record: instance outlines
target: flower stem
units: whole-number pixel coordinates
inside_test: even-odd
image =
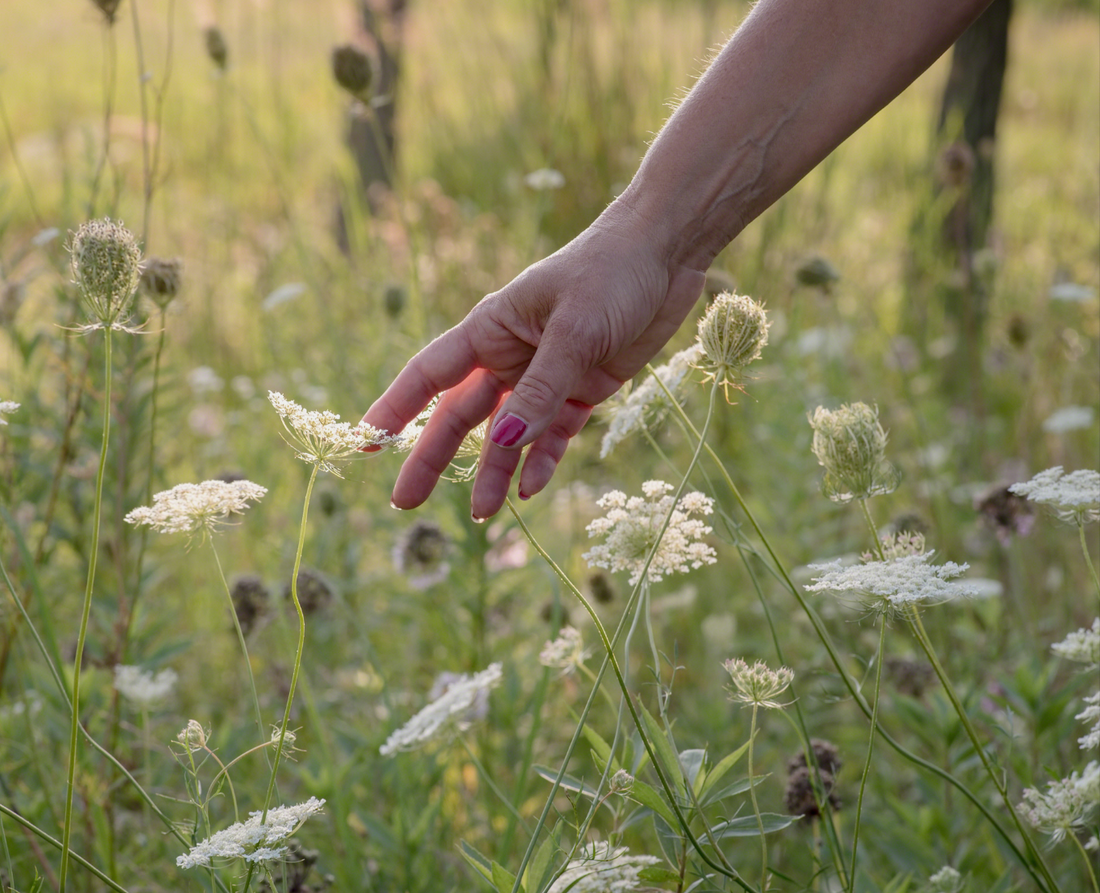
[[[871,728],[865,765],[862,773],[857,802],[853,832],[851,867],[849,874],[849,893],[854,893],[856,880],[858,843],[864,797],[867,780],[870,774],[874,745],[878,729],[878,714],[880,698],[880,689],[884,652],[886,625],[886,617],[884,613],[880,619],[880,632],[876,664],[875,686],[872,705]],[[866,512],[865,501],[860,502]],[[873,525],[868,514],[866,519]],[[881,555],[881,541],[879,547]]]
[[[754,745],[757,729],[758,704],[754,702],[752,706],[752,711],[748,752],[748,774],[749,790],[754,814],[756,818],[761,845],[761,891],[767,890],[767,845],[763,822],[755,790],[754,775]]]
[[[1100,886],[1093,864],[1093,860],[1083,846],[1077,834],[1071,831],[1069,835],[1073,840],[1085,861],[1088,873],[1094,893],[1100,893]]]
[[[1097,571],[1091,559],[1085,534],[1085,526],[1082,520],[1078,518],[1077,524],[1079,532],[1079,537],[1082,550],[1085,560],[1097,592],[1098,599],[1100,599],[1100,577],[1098,577]]]
[[[83,606],[74,661],[71,707],[71,715],[65,811],[61,850],[58,887],[59,893],[65,893],[72,832],[75,778],[78,749],[81,668],[91,608],[99,547],[104,476],[109,442],[111,411],[112,349],[111,329],[105,328],[102,438],[100,456],[96,478],[93,508],[92,533]]]

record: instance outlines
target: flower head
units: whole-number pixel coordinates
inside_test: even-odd
[[[732,685],[728,690],[731,699],[748,705],[776,708],[783,706],[775,699],[791,685],[795,673],[787,667],[781,667],[777,670],[772,670],[763,661],[758,661],[750,667],[742,658],[726,660],[723,665],[730,676]]]
[[[198,484],[184,483],[154,495],[152,506],[135,508],[125,516],[126,522],[136,525],[144,524],[161,533],[194,532],[211,532],[231,514],[243,513],[251,503],[259,500],[267,493],[266,488],[245,480],[228,482],[221,480],[209,480]]]
[[[1092,760],[1080,775],[1074,771],[1069,777],[1048,782],[1046,793],[1030,788],[1023,791],[1024,801],[1018,805],[1019,812],[1033,827],[1050,834],[1053,842],[1061,841],[1067,834],[1086,827],[1100,803],[1100,763]]]
[[[1100,748],[1100,690],[1095,694],[1084,698],[1084,703],[1088,706],[1074,718],[1087,723],[1092,721],[1092,727],[1086,735],[1078,739],[1080,748],[1086,750],[1092,750]]]
[[[929,877],[928,884],[924,889],[924,893],[960,893],[964,889],[965,879],[957,870],[950,866],[945,866]]]
[[[624,769],[619,769],[614,773],[609,781],[609,789],[611,793],[624,795],[629,795],[633,789],[636,778]]]
[[[172,302],[179,292],[182,277],[183,263],[179,258],[169,258],[149,257],[142,266],[140,281],[142,291],[162,310]]]
[[[717,562],[715,550],[701,539],[713,530],[693,515],[709,515],[713,510],[713,500],[697,492],[686,493],[676,504],[670,494],[674,488],[661,480],[643,483],[643,497],[629,497],[619,491],[611,491],[598,500],[598,507],[608,510],[606,515],[590,523],[586,529],[590,537],[603,536],[606,542],[591,549],[582,556],[591,567],[603,567],[614,571],[627,570],[631,572],[630,584],[634,585],[641,579],[649,551],[655,551],[647,572],[649,581],[658,582],[669,573],[682,572]],[[667,517],[667,527],[661,532]]]
[[[1100,472],[1082,469],[1066,474],[1061,466],[1055,466],[1037,474],[1031,480],[1012,485],[1009,490],[1034,502],[1054,507],[1061,516],[1081,524],[1096,521],[1100,516]]]
[[[1058,409],[1045,419],[1042,424],[1042,428],[1045,432],[1053,434],[1062,434],[1092,427],[1095,413],[1091,406],[1070,405]]]
[[[392,560],[398,572],[407,575],[409,585],[418,590],[426,589],[447,579],[450,571],[450,563],[446,560],[450,547],[450,541],[440,526],[432,521],[422,519],[415,522],[399,537],[392,550]]]
[[[860,402],[842,406],[834,412],[819,406],[809,420],[814,432],[812,450],[824,469],[823,491],[833,501],[843,503],[891,492],[898,486],[900,476],[896,469],[885,459],[886,433],[879,421],[877,410]]]
[[[763,305],[749,297],[724,291],[714,298],[698,325],[698,341],[703,354],[697,364],[711,377],[724,385],[738,386],[745,366],[760,357],[763,346],[767,345],[769,324]]]
[[[566,674],[570,673],[583,664],[588,654],[584,649],[581,633],[572,626],[565,626],[560,631],[558,638],[546,642],[539,656],[539,661],[543,666],[560,669]]]
[[[125,324],[141,275],[141,252],[132,233],[121,224],[107,219],[88,222],[80,226],[72,238],[69,248],[73,275],[92,321],[81,330],[88,331],[100,328],[125,330]]]
[[[602,439],[600,457],[605,459],[614,447],[633,433],[657,423],[670,407],[668,394],[678,398],[691,371],[699,362],[703,354],[702,348],[697,341],[692,346],[673,355],[666,364],[656,367],[641,380],[634,385],[627,395],[613,403],[608,430]]]
[[[812,592],[853,592],[866,607],[879,612],[887,612],[922,603],[938,603],[977,595],[974,589],[963,583],[951,581],[966,571],[969,566],[948,562],[943,565],[932,565],[928,563],[934,553],[904,555],[884,561],[871,561],[844,568],[839,560],[825,564],[809,565],[812,570],[821,572],[805,590]]]
[[[561,189],[565,184],[565,177],[561,172],[550,168],[541,168],[529,173],[524,177],[524,181],[528,187],[536,191],[547,191]]]
[[[12,413],[19,409],[21,404],[11,401],[0,401],[0,426],[9,424],[8,423],[4,416]]]
[[[348,44],[335,47],[332,52],[332,70],[335,81],[353,97],[363,102],[369,101],[374,74],[374,67],[370,56],[357,46]]]
[[[502,681],[502,665],[498,662],[490,665],[487,669],[472,675],[455,675],[434,700],[415,715],[402,727],[391,734],[379,750],[383,756],[389,756],[398,752],[414,750],[432,742],[464,730],[475,720],[484,716],[484,710],[480,709],[480,705],[487,707],[488,692]]]
[[[248,819],[220,831],[192,847],[188,853],[180,855],[176,861],[179,868],[211,867],[215,859],[240,858],[253,864],[282,859],[288,850],[284,841],[297,831],[307,819],[321,811],[326,800],[311,797],[307,802],[295,805],[270,808],[261,823],[262,811],[252,811]]]
[[[548,893],[628,893],[644,889],[639,874],[643,868],[660,863],[660,859],[647,855],[630,855],[626,847],[614,847],[608,842],[598,841],[581,847],[578,857],[571,860],[549,889]]]
[[[321,469],[339,476],[338,463],[362,456],[366,447],[392,445],[396,439],[364,423],[354,426],[339,420],[340,416],[329,411],[308,411],[279,392],[269,391],[268,398],[279,417],[288,436],[288,443],[299,451],[296,457]]]
[[[1067,635],[1065,639],[1051,646],[1054,653],[1065,659],[1085,664],[1090,669],[1096,669],[1100,664],[1100,616],[1093,623],[1091,628],[1082,628]]]
[[[124,697],[140,706],[148,706],[170,695],[178,679],[177,673],[171,669],[165,669],[155,674],[136,666],[116,665],[114,669],[114,687]]]
[[[208,740],[208,733],[197,720],[189,719],[187,725],[177,734],[176,739],[187,751],[192,753],[205,748]]]

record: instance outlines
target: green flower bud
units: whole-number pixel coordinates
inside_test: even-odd
[[[841,503],[892,492],[898,485],[900,478],[898,471],[884,458],[887,436],[878,419],[878,410],[858,401],[831,412],[819,406],[809,420],[814,430],[812,450],[825,471],[823,490],[831,500]]]
[[[698,341],[704,354],[698,365],[725,385],[737,385],[744,367],[760,356],[763,346],[767,344],[769,323],[763,306],[750,297],[729,293],[722,293],[715,298],[698,325]]]
[[[70,251],[73,274],[93,322],[91,328],[121,328],[129,310],[141,276],[141,252],[132,233],[119,223],[104,219],[82,224],[71,240]]]

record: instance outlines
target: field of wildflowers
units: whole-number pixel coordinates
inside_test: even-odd
[[[0,117],[0,890],[598,893],[777,891],[1100,891],[1100,134],[1100,27],[1093,7],[1041,2],[1018,9],[999,140],[995,236],[961,268],[942,239],[942,221],[966,183],[936,184],[935,110],[945,71],[938,65],[758,221],[719,258],[697,313],[648,371],[596,413],[545,492],[478,525],[467,505],[483,432],[474,431],[428,504],[413,513],[390,509],[388,491],[425,418],[391,435],[354,423],[410,355],[485,294],[576,233],[626,181],[666,106],[747,11],[740,1],[410,3],[401,27],[401,79],[392,97],[370,89],[371,58],[354,49],[355,3],[272,0],[74,0],[49,15],[29,0],[6,0]],[[342,133],[397,102],[395,190],[364,195]],[[986,302],[981,339],[966,340],[952,306],[976,290]]]

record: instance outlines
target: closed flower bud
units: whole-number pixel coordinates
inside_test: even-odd
[[[117,10],[120,4],[121,0],[92,0],[93,4],[102,12],[108,25],[112,25],[116,18]]]
[[[900,476],[896,469],[884,458],[887,436],[878,419],[878,410],[859,402],[830,411],[819,406],[809,420],[814,430],[812,450],[825,471],[823,489],[826,495],[834,501],[841,503],[892,492],[898,485]]]
[[[374,74],[371,58],[360,48],[349,44],[334,48],[332,52],[332,66],[334,78],[339,85],[355,98],[365,102],[369,96]]]
[[[228,46],[224,34],[218,26],[210,25],[204,29],[203,35],[205,48],[208,56],[220,71],[225,71],[227,67],[228,53]]]
[[[119,223],[104,219],[84,223],[73,236],[70,246],[71,261],[74,278],[93,321],[89,328],[121,328],[130,308],[141,274],[141,252],[132,233]]]
[[[207,742],[207,733],[202,726],[197,720],[190,719],[185,728],[178,733],[177,739],[189,753],[204,749]]]
[[[383,305],[386,312],[391,318],[396,318],[401,314],[407,303],[407,293],[405,287],[398,283],[392,283],[386,286],[383,295]]]
[[[151,257],[146,260],[142,267],[140,283],[143,292],[162,310],[166,308],[178,294],[181,282],[182,270],[182,261],[177,258],[170,259]]]
[[[795,270],[795,279],[801,285],[819,288],[827,292],[833,284],[841,278],[840,274],[829,260],[819,255],[815,255],[802,260]]]
[[[620,769],[610,778],[609,788],[611,793],[626,795],[630,793],[634,785],[635,778],[624,769]]]
[[[724,292],[714,299],[698,326],[698,342],[704,354],[697,364],[724,385],[737,385],[744,367],[760,356],[763,346],[767,344],[769,323],[763,306],[750,297]]]

